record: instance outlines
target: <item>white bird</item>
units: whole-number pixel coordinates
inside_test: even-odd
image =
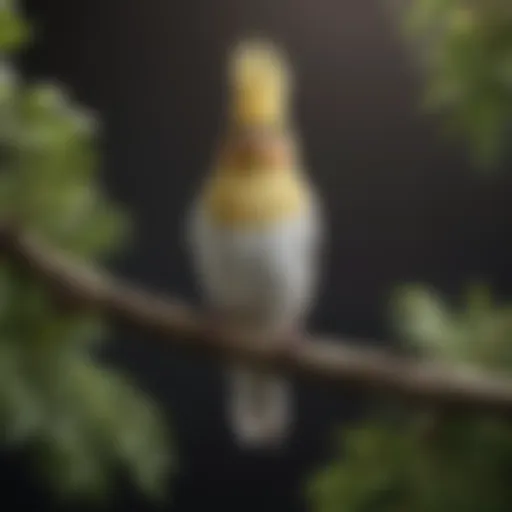
[[[301,168],[297,142],[292,130],[289,108],[291,78],[286,59],[272,44],[264,41],[248,41],[237,47],[232,59],[230,83],[231,89],[231,107],[229,122],[215,165],[194,203],[188,226],[188,232],[193,263],[207,308],[219,315],[226,326],[270,343],[277,343],[276,339],[297,339],[316,294],[319,265],[318,254],[321,241],[321,222],[319,201],[309,180]],[[240,365],[228,369],[228,420],[236,440],[244,448],[262,448],[281,445],[288,438],[294,415],[290,386],[285,377]]]

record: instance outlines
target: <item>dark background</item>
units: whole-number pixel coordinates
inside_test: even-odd
[[[437,120],[424,117],[418,112],[421,82],[383,2],[346,0],[34,0],[25,2],[30,16],[38,25],[37,41],[23,58],[24,69],[33,77],[57,79],[71,90],[77,100],[99,112],[104,126],[104,184],[111,195],[129,209],[135,222],[135,235],[128,250],[115,262],[117,272],[149,287],[193,299],[196,293],[182,242],[182,218],[202,174],[207,170],[222,118],[224,58],[230,45],[238,38],[257,29],[280,41],[292,55],[298,79],[297,118],[304,141],[305,158],[326,203],[331,233],[327,280],[311,323],[316,328],[357,337],[386,337],[385,301],[392,286],[400,281],[425,281],[455,295],[470,277],[487,278],[501,295],[512,294],[511,253],[507,245],[512,213],[507,201],[512,175],[503,174],[484,179],[469,168],[463,149],[443,140]],[[354,418],[363,398],[351,390],[336,391],[310,386],[299,386],[299,426],[288,450],[280,455],[242,455],[233,448],[222,415],[222,389],[217,365],[185,359],[160,344],[119,330],[108,356],[131,372],[168,412],[180,450],[181,474],[172,486],[175,512],[218,508],[225,511],[297,511],[305,507],[300,485],[312,470],[329,458],[332,429]],[[21,457],[3,457],[0,467],[4,503],[39,511],[57,509],[28,477]],[[117,510],[147,510],[143,500],[127,487],[117,497]]]

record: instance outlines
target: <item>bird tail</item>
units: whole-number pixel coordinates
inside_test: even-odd
[[[292,410],[290,384],[284,377],[239,366],[230,370],[228,377],[228,418],[234,438],[243,448],[256,449],[282,446],[288,436],[292,420]]]

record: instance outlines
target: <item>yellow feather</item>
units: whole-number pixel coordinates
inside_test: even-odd
[[[269,42],[263,41],[246,41],[235,49],[231,62],[232,114],[235,124],[239,126],[270,125],[280,125],[286,122],[287,108],[291,79],[288,64],[283,54],[273,45]]]
[[[285,171],[283,172],[266,172],[258,173],[248,176],[242,176],[232,173],[218,172],[207,185],[204,198],[206,202],[207,210],[215,222],[221,225],[232,227],[254,228],[267,226],[298,214],[307,206],[309,195],[309,186],[297,173]]]
[[[300,213],[308,203],[310,189],[296,168],[294,146],[285,145],[289,137],[287,127],[287,107],[290,85],[290,75],[285,57],[271,44],[264,41],[248,41],[236,48],[231,61],[232,109],[232,122],[235,129],[234,139],[229,142],[227,151],[203,192],[203,200],[209,213],[216,222],[225,226],[250,228],[261,227]],[[231,161],[229,157],[236,155],[240,141],[237,137],[243,138],[244,129],[262,125],[266,128],[279,125],[280,130],[265,132],[269,138],[263,145],[256,144],[245,157]],[[284,153],[277,161],[269,162],[266,149],[283,144]]]

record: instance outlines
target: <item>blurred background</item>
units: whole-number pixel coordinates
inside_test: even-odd
[[[386,310],[390,292],[399,283],[425,282],[455,298],[471,278],[487,281],[499,298],[512,295],[511,249],[508,240],[512,222],[509,191],[512,179],[506,157],[500,161],[501,172],[484,177],[473,169],[469,152],[462,142],[445,138],[438,118],[424,114],[419,108],[426,79],[411,46],[405,43],[398,23],[402,6],[392,10],[386,2],[345,0],[226,0],[177,2],[168,0],[31,0],[20,3],[28,19],[35,25],[35,39],[21,52],[17,67],[30,79],[52,79],[69,91],[76,102],[95,111],[101,123],[99,183],[107,195],[128,211],[133,226],[128,244],[107,263],[117,273],[149,288],[193,300],[198,298],[183,241],[183,217],[202,176],[208,170],[223,118],[225,57],[233,42],[251,33],[263,33],[279,41],[290,53],[297,75],[296,113],[307,166],[325,200],[330,228],[330,247],[324,273],[328,276],[311,322],[312,329],[364,338],[391,339]],[[349,388],[338,390],[298,383],[299,417],[292,443],[283,453],[241,454],[233,445],[224,421],[222,383],[218,365],[181,357],[165,344],[117,327],[111,343],[102,349],[101,358],[126,372],[164,412],[165,423],[170,425],[179,459],[178,476],[169,479],[164,509],[187,512],[217,507],[225,511],[296,511],[308,509],[303,490],[309,477],[333,457],[333,433],[352,424],[365,407],[367,397]],[[6,449],[0,459],[1,487],[5,504],[39,511],[80,509],[75,502],[61,505],[31,471],[23,451]],[[123,478],[109,510],[152,510],[153,505]]]

